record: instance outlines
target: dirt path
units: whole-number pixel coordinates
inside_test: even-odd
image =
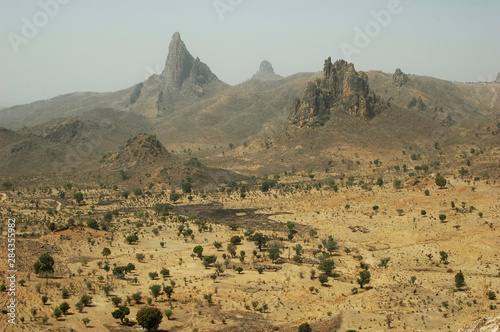
[[[60,209],[62,205],[62,203],[57,201],[57,204],[56,211],[60,211]]]
[[[4,193],[0,193],[1,196],[2,194],[2,198],[0,200],[1,201],[5,200],[7,197],[8,196]]]

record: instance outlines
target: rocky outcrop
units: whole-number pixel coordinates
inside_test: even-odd
[[[262,61],[259,67],[259,69],[257,73],[253,75],[251,79],[259,80],[263,81],[280,79],[282,76],[275,74],[274,70],[271,63],[265,60],[263,61]]]
[[[496,316],[498,317],[492,317],[480,318],[471,323],[465,327],[458,330],[457,332],[500,332],[500,316]]]
[[[157,139],[154,135],[142,133],[132,139],[128,140],[126,146],[119,151],[113,154],[109,154],[105,156],[106,160],[114,164],[118,167],[134,168],[141,165],[146,165],[155,163],[171,156],[171,155],[161,143]]]
[[[403,72],[402,72],[400,68],[397,68],[392,78],[393,82],[396,86],[400,87],[404,85],[407,85],[410,81],[409,77]]]
[[[158,94],[157,109],[165,111],[171,109],[174,103],[180,99],[184,99],[192,97],[208,97],[215,92],[219,92],[228,86],[219,80],[216,75],[212,73],[209,67],[198,58],[194,58],[187,49],[178,32],[175,32],[169,46],[169,52],[165,63],[165,67],[160,77],[160,93]]]
[[[369,89],[368,78],[364,72],[356,72],[354,65],[343,60],[339,60],[332,64],[330,57],[324,62],[323,78],[314,80],[307,85],[302,100],[297,98],[293,100],[290,113],[289,120],[292,124],[298,125],[302,127],[313,127],[324,124],[330,117],[332,111],[338,109],[352,115],[358,116],[364,119],[368,119],[374,116],[378,107],[382,104],[381,100]]]
[[[496,82],[500,82],[500,71],[497,75],[496,80]]]
[[[421,97],[420,96],[418,97],[413,97],[412,100],[408,103],[407,108],[410,109],[415,107],[416,108],[421,111],[425,110],[427,107],[427,106],[423,101]]]

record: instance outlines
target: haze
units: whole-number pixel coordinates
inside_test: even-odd
[[[380,70],[391,73],[399,67],[409,74],[427,75],[448,80],[468,82],[493,81],[500,70],[499,19],[500,1],[442,1],[438,3],[431,1],[271,1],[258,0],[182,1],[96,1],[63,0],[16,1],[0,0],[0,107],[23,104],[77,91],[113,91],[132,86],[154,73],[160,73],[163,68],[172,34],[177,30],[193,56],[199,56],[222,81],[234,85],[247,80],[257,71],[260,62],[265,59],[272,63],[276,73],[284,76],[299,72],[314,72],[323,69],[317,65],[330,55],[334,59],[347,58],[360,70]],[[35,19],[42,20],[35,32],[27,35],[25,24],[33,24]],[[359,31],[368,32],[368,40],[357,37]],[[346,52],[346,45],[356,47],[356,52]],[[391,16],[375,18],[383,10]],[[57,1],[57,8],[48,6]]]

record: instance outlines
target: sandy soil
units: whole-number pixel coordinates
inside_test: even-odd
[[[184,226],[193,229],[194,239],[177,234],[180,224],[173,215],[161,220],[151,208],[155,202],[165,202],[165,197],[123,198],[111,190],[93,189],[84,191],[87,205],[79,206],[69,200],[61,202],[36,194],[24,192],[9,206],[23,214],[17,232],[25,234],[18,243],[19,270],[18,279],[25,279],[25,286],[18,286],[18,317],[24,317],[23,330],[85,329],[82,318],[89,318],[91,327],[98,331],[133,331],[136,327],[124,327],[110,315],[114,308],[110,298],[115,295],[125,299],[137,291],[143,294],[142,304],[131,301],[129,318],[133,321],[138,310],[146,304],[150,285],[175,283],[172,306],[174,320],[163,319],[160,329],[171,331],[268,331],[278,327],[280,331],[295,331],[302,322],[309,322],[314,330],[337,331],[355,330],[387,331],[386,315],[393,315],[392,331],[454,331],[476,318],[483,302],[484,316],[496,313],[488,308],[498,302],[483,299],[483,288],[500,292],[499,264],[500,234],[498,227],[500,211],[500,189],[498,184],[482,180],[471,184],[456,179],[446,189],[438,189],[431,180],[397,190],[388,185],[367,191],[358,187],[343,188],[337,193],[326,189],[297,190],[293,192],[252,192],[245,198],[223,194],[178,202],[176,211],[196,212],[197,216]],[[283,241],[283,264],[273,264],[264,251],[253,257],[254,243],[245,239],[238,245],[236,257],[228,260],[223,272],[213,281],[214,267],[204,268],[199,258],[191,256],[196,245],[203,245],[203,255],[217,255],[217,262],[224,263],[223,255],[231,237],[252,228],[269,236],[286,237],[286,221],[294,222],[297,232],[292,241]],[[84,224],[90,216],[101,221],[103,213],[115,209],[120,213],[112,222],[116,227],[111,241],[111,233],[79,227],[37,236],[47,226],[35,223],[45,218],[64,225],[70,217]],[[335,273],[323,287],[318,280],[319,272],[314,251],[331,234],[341,247],[334,253]],[[35,276],[30,267],[42,252],[49,252],[55,259],[55,278],[46,279]],[[102,269],[106,259],[100,254],[104,247],[110,248],[109,268],[133,262],[137,269],[121,280]],[[372,281],[362,290],[357,283],[362,262],[369,267]],[[70,314],[58,320],[51,317],[54,307],[65,301],[71,305]],[[84,293],[93,296],[93,304],[79,313],[74,306]],[[463,291],[455,291],[454,278],[458,271],[464,272],[467,286]],[[163,311],[171,307],[164,293],[151,303]],[[294,248],[299,243],[303,248],[304,263],[293,263]],[[171,277],[151,279],[148,274],[165,268],[170,270]],[[199,232],[195,220],[211,221],[212,231]],[[124,234],[138,232],[139,242],[130,246],[124,240]],[[260,275],[255,267],[262,264],[281,267],[277,272],[266,270]],[[449,254],[449,264],[440,263],[440,250]],[[108,297],[102,290],[103,285],[111,285],[114,289]],[[235,231],[226,226],[231,221],[243,226]],[[70,290],[70,297],[64,300],[60,294],[63,288]],[[39,298],[46,293],[50,301],[44,306]],[[384,257],[390,258],[387,268],[379,266]],[[204,296],[212,293],[213,303],[209,306]],[[215,249],[213,241],[223,242],[222,250]],[[442,223],[438,217],[446,213],[448,222]],[[7,329],[6,320],[1,319],[0,329]],[[49,317],[47,325],[41,325],[44,314]],[[140,263],[135,256],[139,253],[146,257]],[[317,236],[308,235],[311,228],[317,229]],[[239,258],[242,249],[246,254],[243,263]],[[311,280],[311,269],[316,269],[316,277]],[[241,275],[232,267],[243,267]],[[29,311],[38,308],[35,318]],[[425,188],[430,190],[429,197],[424,194]],[[53,216],[46,213],[55,207]],[[265,303],[268,310],[259,311]],[[451,208],[452,200],[459,209]],[[282,182],[298,180],[291,177]],[[111,202],[100,206],[99,201]]]

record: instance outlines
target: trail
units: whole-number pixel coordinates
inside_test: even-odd
[[[0,193],[1,196],[2,194],[2,198],[0,200],[1,201],[5,200],[7,197],[8,196],[4,193]]]
[[[56,211],[60,211],[60,209],[62,205],[62,203],[58,201],[57,200],[57,204],[58,204],[56,208]]]

